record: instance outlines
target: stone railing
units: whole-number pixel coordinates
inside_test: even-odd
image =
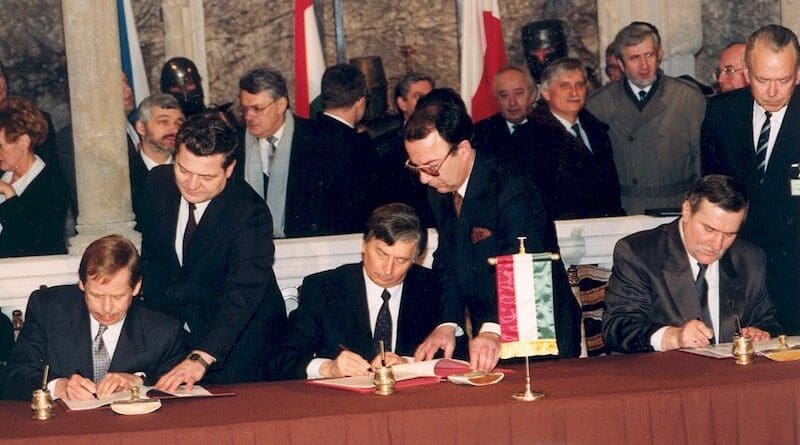
[[[274,267],[278,283],[285,295],[291,295],[293,288],[299,285],[305,275],[361,260],[361,234],[276,240],[276,258]],[[566,265],[594,263],[611,266],[613,248],[618,239],[628,234],[653,227],[673,218],[656,218],[638,215],[627,217],[558,221],[556,225],[563,259]],[[43,285],[49,286],[76,283],[80,255],[58,255],[52,256],[0,259],[0,309],[9,316],[14,309],[24,310],[29,294]],[[423,263],[430,267],[438,239],[435,230],[429,230],[428,249]]]

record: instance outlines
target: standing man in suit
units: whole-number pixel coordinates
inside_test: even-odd
[[[325,168],[314,144],[313,123],[292,113],[290,106],[286,81],[280,73],[270,68],[254,68],[241,77],[239,83],[239,97],[245,129],[240,129],[234,176],[245,180],[266,202],[273,217],[273,233],[276,238],[321,235],[332,231],[328,208],[336,203],[335,199],[324,199],[323,191],[327,189],[322,174],[343,174],[344,172],[323,173]]]
[[[742,230],[742,237],[754,242],[765,251],[768,263],[767,285],[780,322],[788,335],[800,334],[800,287],[796,278],[800,267],[800,191],[797,165],[800,159],[800,94],[795,85],[798,78],[800,46],[796,35],[790,29],[777,25],[767,25],[752,34],[748,39],[745,58],[750,87],[715,97],[710,101],[703,126],[703,172],[731,175],[745,184],[751,197],[749,216]]]
[[[714,73],[719,91],[724,92],[731,91],[748,86],[748,81],[745,74],[745,61],[744,61],[746,46],[745,42],[734,42],[727,45],[720,54],[717,63],[717,67]]]
[[[301,288],[300,303],[297,309],[290,314],[290,328],[280,361],[287,378],[325,378],[358,375],[367,375],[369,368],[380,366],[378,340],[384,340],[388,365],[405,362],[404,356],[412,356],[417,347],[441,321],[440,295],[430,270],[414,263],[421,253],[422,228],[412,207],[400,203],[391,203],[375,209],[368,220],[362,243],[363,263],[350,264],[306,277]]]
[[[2,398],[29,399],[33,390],[40,388],[44,364],[50,364],[48,388],[55,398],[86,400],[127,389],[132,385],[146,383],[151,385],[186,355],[179,321],[145,307],[136,297],[142,284],[138,251],[130,241],[118,235],[111,235],[96,240],[87,247],[80,262],[78,285],[60,286],[35,291],[29,298],[26,314],[26,322],[12,351],[8,366],[0,374],[0,391]]]
[[[376,189],[377,205],[396,202],[402,202],[414,207],[423,227],[433,227],[435,223],[427,198],[427,189],[404,167],[404,163],[407,158],[403,138],[405,124],[415,109],[417,102],[435,87],[435,82],[432,77],[419,73],[410,72],[400,79],[394,89],[395,103],[403,118],[403,124],[397,128],[382,135],[374,141],[377,155],[378,180]]]
[[[285,327],[285,308],[272,268],[274,257],[271,216],[263,200],[244,182],[231,178],[235,166],[236,130],[215,112],[194,116],[187,120],[178,133],[174,165],[156,167],[149,176],[152,204],[147,206],[142,223],[143,294],[148,304],[178,318],[187,332],[187,343],[193,352],[157,382],[160,388],[174,389],[181,383],[193,384],[201,379],[211,383],[257,381],[274,376],[265,375],[267,359]]]
[[[624,74],[622,81],[609,84],[596,91],[590,96],[586,108],[601,121],[611,126],[609,133],[620,183],[622,205],[629,214],[640,214],[650,208],[679,207],[684,193],[698,177],[700,166],[700,126],[705,108],[705,98],[696,87],[666,75],[659,68],[663,55],[663,50],[658,32],[654,26],[641,22],[635,22],[620,30],[614,41],[615,51]]]
[[[624,215],[620,200],[619,181],[613,158],[611,143],[608,134],[608,126],[598,120],[584,108],[587,94],[587,78],[585,69],[579,59],[565,58],[549,64],[542,73],[541,93],[547,104],[534,109],[531,120],[535,137],[533,142],[534,148],[528,156],[523,157],[525,170],[533,172],[549,215],[554,219],[589,218]]]
[[[653,229],[634,234],[620,240],[615,247],[613,271],[605,297],[606,310],[603,315],[603,335],[605,343],[613,350],[624,352],[662,351],[683,348],[701,348],[713,343],[730,342],[736,330],[735,316],[740,316],[744,335],[761,342],[781,332],[765,285],[766,265],[763,250],[743,240],[737,240],[737,234],[747,214],[748,202],[746,187],[732,177],[721,175],[709,175],[698,180],[685,196],[680,219]]]
[[[471,367],[484,371],[493,369],[499,359],[500,343],[494,269],[486,263],[488,258],[518,252],[520,236],[527,237],[525,244],[528,252],[559,252],[554,224],[547,216],[539,191],[532,182],[513,172],[483,151],[477,151],[472,147],[473,125],[461,98],[452,89],[435,89],[418,103],[417,109],[407,123],[405,137],[409,168],[417,173],[421,182],[432,189],[429,194],[432,209],[436,218],[439,238],[433,266],[444,300],[444,320],[464,327],[465,308],[469,310],[473,332],[469,348]],[[568,284],[563,264],[559,261],[553,264],[553,298],[558,348],[561,356],[571,357],[579,355],[579,335],[580,310]],[[440,348],[451,354],[460,328],[448,325],[438,327],[418,349],[415,358],[429,358]]]
[[[137,117],[135,125],[136,131],[140,138],[140,143],[135,152],[129,154],[129,172],[131,184],[132,204],[133,210],[138,219],[144,205],[147,205],[148,198],[145,192],[145,188],[148,172],[158,165],[172,164],[177,132],[185,119],[179,103],[173,96],[162,93],[156,93],[144,99],[140,104],[136,113]]]
[[[499,70],[493,79],[493,92],[500,111],[496,114],[479,122],[475,126],[474,147],[479,150],[488,150],[498,157],[513,159],[520,155],[526,154],[530,149],[530,143],[533,138],[528,120],[537,95],[536,85],[528,70],[510,66]]]

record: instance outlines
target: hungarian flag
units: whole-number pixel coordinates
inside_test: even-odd
[[[492,90],[492,83],[494,75],[507,64],[501,27],[501,23],[498,4],[498,0],[463,0],[463,17],[461,25],[461,94],[472,117],[473,123],[495,114],[498,111]]]
[[[322,47],[313,6],[313,0],[295,0],[294,25],[295,87],[295,102],[294,111],[298,115],[307,119],[310,114],[310,104],[320,93],[321,79],[325,69]]]
[[[496,276],[499,324],[501,328],[501,345],[500,358],[507,358],[546,355],[558,355],[558,348],[556,342],[553,296],[552,269],[550,253],[533,254],[521,253],[497,257]]]

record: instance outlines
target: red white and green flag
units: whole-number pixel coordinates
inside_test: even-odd
[[[514,255],[498,256],[496,266],[496,278],[499,322],[501,329],[501,358],[507,358],[558,354],[556,339],[553,300],[552,267],[550,253],[533,254],[527,253],[520,253]]]

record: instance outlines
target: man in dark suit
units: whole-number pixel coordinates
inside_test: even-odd
[[[417,101],[431,91],[436,86],[433,78],[424,74],[410,72],[398,81],[394,91],[395,103],[403,118],[403,125],[382,135],[374,140],[377,156],[377,162],[376,166],[378,179],[375,192],[376,200],[375,205],[397,202],[405,203],[413,207],[417,213],[423,227],[433,227],[435,223],[427,198],[427,189],[403,166],[407,156],[405,150],[403,138],[405,123],[414,111]]]
[[[440,296],[430,270],[414,263],[420,253],[421,228],[417,215],[410,206],[398,202],[382,206],[373,211],[368,221],[362,244],[363,263],[350,264],[306,277],[302,285],[298,308],[290,314],[290,327],[279,363],[286,378],[324,378],[367,374],[372,360],[372,368],[380,365],[378,340],[384,340],[387,365],[405,362],[404,356],[412,356],[419,344],[441,323]],[[381,323],[383,313],[388,315],[388,327]],[[384,304],[383,295],[388,296]]]
[[[529,116],[537,96],[536,85],[528,71],[514,66],[509,66],[497,72],[493,82],[493,90],[500,112],[475,124],[475,135],[473,139],[473,146],[480,151],[487,150],[495,156],[504,159],[516,159],[520,154],[524,154],[530,150],[530,143],[533,138],[529,122]]]
[[[736,330],[735,315],[740,317],[744,335],[761,342],[781,332],[765,284],[765,257],[760,249],[744,240],[737,240],[737,233],[747,213],[747,194],[745,186],[733,178],[721,175],[709,175],[699,179],[687,194],[682,206],[681,218],[671,223],[625,237],[615,247],[613,269],[605,299],[606,309],[603,316],[603,335],[605,343],[613,350],[624,352],[662,351],[683,348],[706,347],[709,343],[730,342]]]
[[[767,287],[777,311],[777,317],[788,335],[800,334],[800,286],[797,279],[800,263],[800,193],[797,164],[800,159],[800,93],[795,86],[800,66],[798,62],[799,47],[796,35],[789,29],[776,25],[768,25],[753,33],[748,39],[745,57],[750,87],[717,96],[710,100],[702,129],[702,163],[704,173],[718,173],[733,176],[746,184],[751,200],[749,214],[741,232],[742,237],[753,242],[765,251],[767,259]]]
[[[30,399],[32,391],[41,387],[44,364],[50,364],[48,387],[55,398],[86,400],[110,394],[144,382],[151,385],[185,356],[185,350],[181,326],[177,320],[145,307],[135,297],[139,292],[141,281],[138,252],[132,243],[119,235],[110,235],[95,241],[88,246],[81,259],[78,285],[56,287],[35,291],[29,299],[26,314],[26,322],[12,351],[8,366],[0,374],[0,391],[2,398]]]
[[[533,148],[526,156],[520,158],[525,170],[532,172],[544,200],[549,215],[554,219],[589,218],[624,215],[620,200],[619,182],[608,134],[608,126],[598,120],[584,108],[587,94],[587,79],[585,69],[579,59],[565,58],[549,64],[542,74],[542,96],[547,103],[534,111],[531,117],[534,135]]]
[[[451,89],[436,89],[421,100],[407,125],[405,139],[409,159],[407,165],[418,173],[421,182],[436,190],[429,193],[432,209],[436,218],[439,238],[433,266],[444,297],[445,319],[463,325],[465,307],[469,310],[474,334],[469,348],[472,368],[490,371],[498,362],[500,345],[494,270],[487,263],[487,258],[518,252],[520,236],[527,237],[525,244],[528,252],[558,252],[554,223],[547,217],[540,194],[533,183],[511,171],[483,151],[476,151],[471,144],[473,126],[460,97]],[[580,315],[577,303],[569,288],[563,264],[559,261],[553,265],[553,297],[558,349],[561,356],[578,356],[580,335],[578,330]],[[457,330],[451,326],[438,327],[420,347],[417,358],[427,358],[441,347],[452,347]]]
[[[191,354],[158,382],[159,387],[173,389],[182,383],[191,384],[201,379],[213,383],[255,381],[273,377],[265,374],[266,361],[284,328],[285,309],[272,268],[274,257],[271,216],[263,200],[245,183],[231,178],[235,165],[236,130],[217,114],[196,115],[185,122],[178,134],[174,166],[158,166],[150,174],[152,204],[147,207],[142,223],[143,295],[149,304],[174,316],[183,322]]]
[[[133,211],[138,220],[143,208],[149,200],[145,189],[148,172],[158,165],[172,164],[177,133],[184,120],[184,116],[179,103],[173,96],[161,93],[156,93],[144,99],[137,108],[135,128],[137,133],[140,137],[140,144],[134,152],[129,152],[129,170]]]

